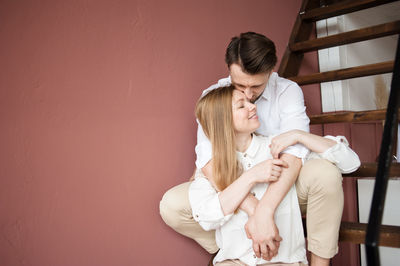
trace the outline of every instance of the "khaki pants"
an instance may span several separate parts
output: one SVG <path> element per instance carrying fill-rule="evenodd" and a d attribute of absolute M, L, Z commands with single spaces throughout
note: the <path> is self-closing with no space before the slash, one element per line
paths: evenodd
<path fill-rule="evenodd" d="M 247 265 L 239 260 L 224 260 L 226 261 L 218 262 L 214 265 L 216 266 L 247 266 Z M 279 263 L 265 264 L 261 264 L 257 266 L 306 266 L 308 265 L 298 262 L 300 263 Z"/>
<path fill-rule="evenodd" d="M 316 255 L 325 258 L 332 258 L 338 251 L 337 245 L 341 218 L 343 209 L 343 198 L 342 177 L 340 172 L 336 166 L 326 160 L 318 159 L 313 159 L 305 163 L 302 168 L 296 183 L 297 196 L 302 213 L 306 214 L 307 230 L 308 250 Z M 200 226 L 193 218 L 188 196 L 189 181 L 172 188 L 165 193 L 160 203 L 160 213 L 165 223 L 171 227 L 176 231 L 194 240 L 210 253 L 214 253 L 219 250 L 215 242 L 215 231 L 204 231 Z"/>

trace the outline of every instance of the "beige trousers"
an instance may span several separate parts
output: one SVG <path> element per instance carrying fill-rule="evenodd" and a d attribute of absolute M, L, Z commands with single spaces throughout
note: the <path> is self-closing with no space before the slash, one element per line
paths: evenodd
<path fill-rule="evenodd" d="M 218 262 L 214 265 L 216 266 L 246 266 L 248 265 L 244 263 L 239 260 L 224 260 L 226 261 Z M 308 265 L 298 262 L 300 263 L 279 263 L 265 264 L 261 264 L 257 266 L 306 266 Z"/>
<path fill-rule="evenodd" d="M 341 218 L 343 209 L 343 198 L 342 177 L 338 168 L 328 161 L 320 159 L 313 159 L 305 163 L 302 168 L 296 183 L 296 189 L 300 208 L 303 214 L 306 214 L 307 230 L 308 250 L 316 255 L 325 258 L 332 258 L 338 251 L 337 245 Z M 160 203 L 160 213 L 165 223 L 178 232 L 194 240 L 210 253 L 214 253 L 219 250 L 215 242 L 215 231 L 204 231 L 193 218 L 188 196 L 189 181 L 172 188 L 165 193 Z"/>

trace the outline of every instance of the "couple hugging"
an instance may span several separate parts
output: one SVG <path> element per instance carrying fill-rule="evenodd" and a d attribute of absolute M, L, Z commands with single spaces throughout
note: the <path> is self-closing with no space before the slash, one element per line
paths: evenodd
<path fill-rule="evenodd" d="M 337 243 L 343 206 L 342 173 L 348 173 L 356 170 L 360 164 L 359 158 L 348 146 L 347 140 L 341 136 L 318 136 L 309 133 L 309 120 L 306 114 L 302 91 L 296 83 L 278 76 L 273 70 L 277 61 L 274 43 L 263 35 L 251 32 L 232 38 L 227 48 L 225 58 L 230 73 L 229 77 L 221 80 L 204 91 L 196 106 L 196 117 L 199 123 L 196 150 L 196 169 L 193 180 L 174 187 L 165 193 L 160 203 L 160 212 L 164 222 L 178 232 L 193 239 L 210 253 L 217 253 L 213 261 L 214 265 L 305 265 L 307 261 L 301 215 L 306 213 L 307 229 L 307 247 L 311 254 L 311 265 L 329 265 L 329 261 L 338 251 Z"/>

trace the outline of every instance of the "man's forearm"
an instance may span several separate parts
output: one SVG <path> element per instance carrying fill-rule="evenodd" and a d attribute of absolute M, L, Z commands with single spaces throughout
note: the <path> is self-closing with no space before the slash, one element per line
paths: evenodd
<path fill-rule="evenodd" d="M 256 213 L 260 214 L 269 215 L 273 217 L 276 209 L 279 205 L 296 180 L 298 176 L 301 166 L 301 159 L 289 154 L 284 154 L 280 157 L 289 164 L 289 168 L 283 168 L 280 178 L 275 182 L 270 183 L 266 191 L 256 208 Z"/>

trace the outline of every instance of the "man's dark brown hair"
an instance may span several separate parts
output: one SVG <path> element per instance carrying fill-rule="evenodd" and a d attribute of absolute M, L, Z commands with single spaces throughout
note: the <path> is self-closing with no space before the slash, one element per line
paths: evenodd
<path fill-rule="evenodd" d="M 276 64 L 277 60 L 275 46 L 273 42 L 265 36 L 257 33 L 251 32 L 242 33 L 239 37 L 233 37 L 226 50 L 225 61 L 229 67 L 235 63 L 241 66 L 242 70 L 247 73 L 250 74 L 266 73 L 272 70 Z"/>

